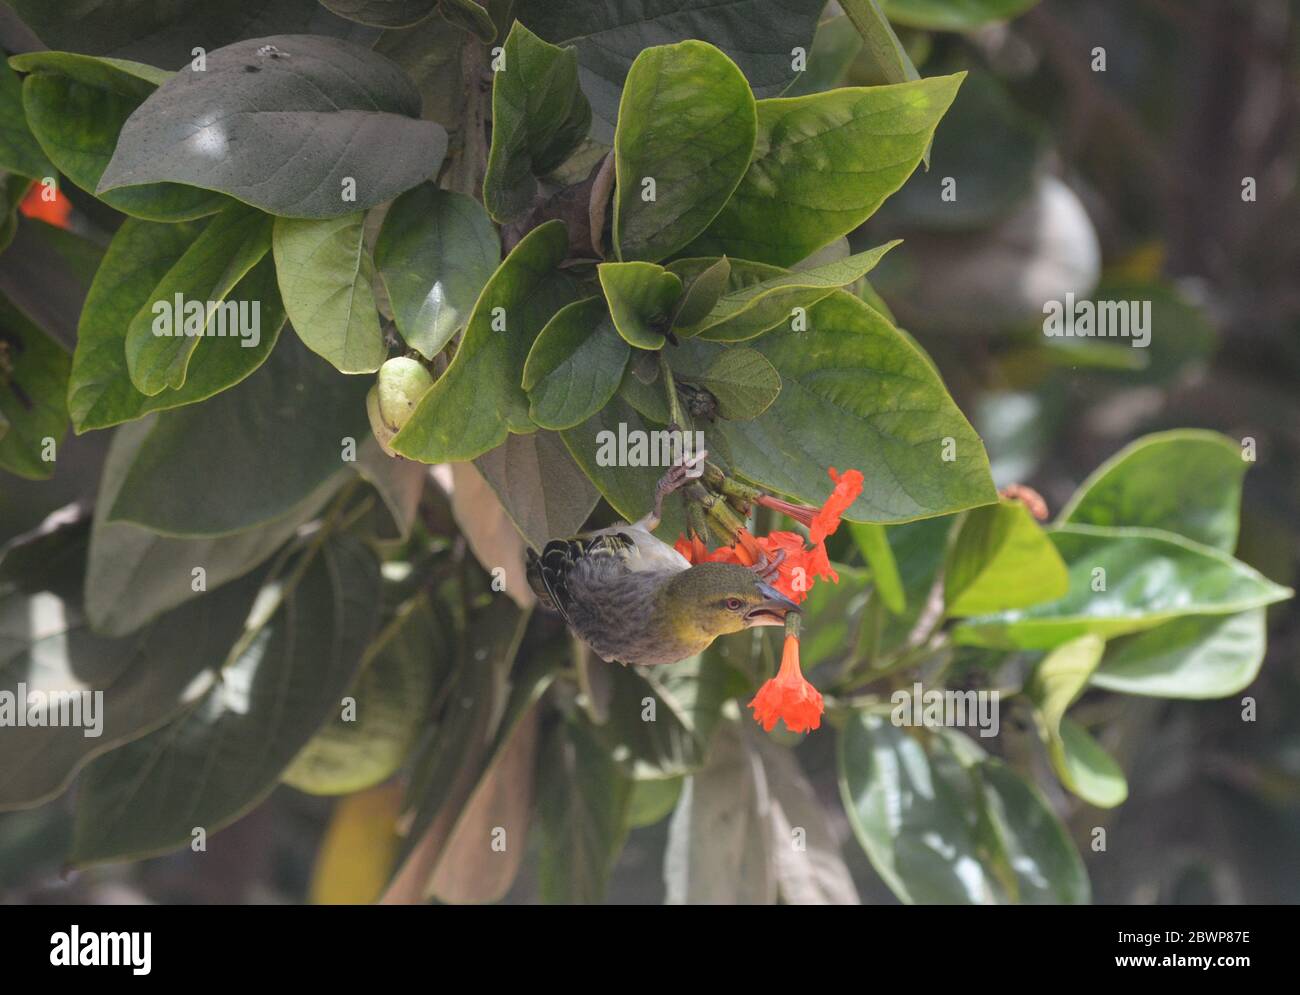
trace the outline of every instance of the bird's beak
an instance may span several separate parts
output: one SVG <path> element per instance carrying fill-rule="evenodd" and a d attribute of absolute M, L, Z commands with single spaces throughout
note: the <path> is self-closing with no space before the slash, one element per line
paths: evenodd
<path fill-rule="evenodd" d="M 794 602 L 767 584 L 759 584 L 758 589 L 764 600 L 746 612 L 744 619 L 746 627 L 784 625 L 786 615 L 792 611 L 799 614 L 800 610 Z"/>

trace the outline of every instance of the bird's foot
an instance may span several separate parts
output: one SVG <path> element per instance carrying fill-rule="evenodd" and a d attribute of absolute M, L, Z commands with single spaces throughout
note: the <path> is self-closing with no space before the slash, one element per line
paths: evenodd
<path fill-rule="evenodd" d="M 664 499 L 689 482 L 702 476 L 708 453 L 703 450 L 695 455 L 676 464 L 668 469 L 658 482 L 655 490 L 653 510 L 636 524 L 648 531 L 653 531 L 659 524 L 662 517 L 662 508 Z"/>
<path fill-rule="evenodd" d="M 749 568 L 765 583 L 771 583 L 778 577 L 780 566 L 786 557 L 787 553 L 786 549 L 778 549 L 775 555 L 770 557 L 763 553 L 761 559 Z"/>

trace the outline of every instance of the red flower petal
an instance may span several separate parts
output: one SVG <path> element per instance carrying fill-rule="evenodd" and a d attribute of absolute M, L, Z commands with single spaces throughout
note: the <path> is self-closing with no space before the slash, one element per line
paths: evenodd
<path fill-rule="evenodd" d="M 797 636 L 786 635 L 781 665 L 777 675 L 763 684 L 748 705 L 754 712 L 754 718 L 769 733 L 779 720 L 784 720 L 790 732 L 801 733 L 819 728 L 824 708 L 822 695 L 803 677 L 799 662 L 799 645 Z"/>
<path fill-rule="evenodd" d="M 54 196 L 52 200 L 47 200 L 43 197 L 44 185 L 39 183 L 34 183 L 18 208 L 24 216 L 42 221 L 59 228 L 66 228 L 72 206 L 70 201 L 55 188 L 53 192 Z"/>
<path fill-rule="evenodd" d="M 842 514 L 848 509 L 862 492 L 864 484 L 863 474 L 856 470 L 847 470 L 841 476 L 833 466 L 828 472 L 835 485 L 831 494 L 813 518 L 809 526 L 811 541 L 815 544 L 823 542 L 826 537 L 833 534 L 839 526 Z"/>

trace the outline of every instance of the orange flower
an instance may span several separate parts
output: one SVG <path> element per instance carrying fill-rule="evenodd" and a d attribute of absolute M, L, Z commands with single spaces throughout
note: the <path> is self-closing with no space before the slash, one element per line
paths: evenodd
<path fill-rule="evenodd" d="M 761 495 L 756 499 L 759 504 L 772 508 L 790 516 L 810 529 L 810 540 L 815 545 L 821 543 L 837 530 L 841 517 L 863 491 L 864 475 L 858 470 L 847 470 L 841 476 L 833 466 L 828 472 L 835 485 L 831 494 L 819 509 L 808 506 L 795 504 L 767 495 Z"/>
<path fill-rule="evenodd" d="M 737 533 L 737 542 L 731 546 L 724 546 L 710 552 L 698 537 L 679 537 L 674 548 L 692 564 L 711 562 L 733 563 L 749 567 L 765 559 L 774 563 L 780 557 L 777 573 L 770 586 L 797 603 L 803 602 L 816 579 L 825 579 L 838 583 L 838 575 L 831 566 L 823 543 L 808 550 L 801 535 L 782 530 L 762 537 L 755 537 L 744 528 Z"/>
<path fill-rule="evenodd" d="M 819 728 L 824 708 L 822 694 L 803 677 L 799 661 L 799 641 L 795 635 L 786 635 L 781 664 L 778 674 L 763 684 L 748 705 L 754 712 L 754 717 L 769 733 L 782 718 L 791 732 L 800 733 Z"/>
<path fill-rule="evenodd" d="M 26 217 L 42 221 L 59 228 L 67 228 L 69 215 L 72 207 L 71 203 L 56 187 L 53 191 L 54 197 L 50 200 L 46 200 L 43 195 L 44 187 L 41 183 L 34 183 L 19 206 L 20 212 Z"/>

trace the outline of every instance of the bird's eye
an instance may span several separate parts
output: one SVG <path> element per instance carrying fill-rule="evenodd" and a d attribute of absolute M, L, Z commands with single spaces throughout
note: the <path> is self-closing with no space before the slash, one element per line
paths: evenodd
<path fill-rule="evenodd" d="M 725 606 L 729 611 L 738 611 L 743 607 L 743 603 L 741 599 L 735 597 L 726 599 Z"/>

